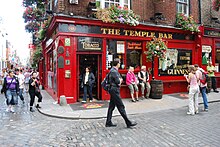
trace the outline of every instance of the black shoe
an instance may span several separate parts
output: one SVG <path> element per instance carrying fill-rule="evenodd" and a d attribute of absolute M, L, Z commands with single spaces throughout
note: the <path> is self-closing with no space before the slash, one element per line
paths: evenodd
<path fill-rule="evenodd" d="M 137 125 L 137 124 L 138 123 L 134 122 L 132 123 L 128 125 L 127 124 L 127 128 L 130 128 Z"/>
<path fill-rule="evenodd" d="M 36 108 L 40 108 L 42 107 L 38 104 L 37 103 Z"/>
<path fill-rule="evenodd" d="M 111 124 L 107 124 L 104 126 L 109 127 L 116 127 L 117 125 L 112 123 Z"/>
<path fill-rule="evenodd" d="M 30 112 L 35 112 L 33 108 L 30 108 Z"/>
<path fill-rule="evenodd" d="M 219 93 L 219 91 L 218 90 L 214 90 L 214 92 Z"/>

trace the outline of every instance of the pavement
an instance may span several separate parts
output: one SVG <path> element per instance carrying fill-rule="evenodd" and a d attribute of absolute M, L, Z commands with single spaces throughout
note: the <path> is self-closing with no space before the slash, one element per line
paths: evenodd
<path fill-rule="evenodd" d="M 41 106 L 43 107 L 37 110 L 39 111 L 39 112 L 45 115 L 52 117 L 67 119 L 95 119 L 106 118 L 107 112 L 108 107 L 93 108 L 87 109 L 73 109 L 70 107 L 77 107 L 80 105 L 86 105 L 79 102 L 77 102 L 74 106 L 74 104 L 61 105 L 56 102 L 45 90 L 42 90 L 43 101 Z M 177 93 L 173 94 L 164 94 L 162 98 L 163 99 L 149 99 L 139 100 L 139 101 L 135 103 L 131 102 L 131 99 L 122 99 L 125 106 L 126 111 L 128 115 L 132 115 L 145 113 L 149 112 L 166 110 L 171 109 L 175 109 L 183 107 L 186 107 L 186 112 L 182 112 L 185 113 L 187 112 L 188 100 L 188 94 L 184 93 Z M 209 103 L 218 102 L 220 102 L 220 93 L 216 93 L 212 91 L 208 94 L 207 93 L 208 101 Z M 202 110 L 203 108 L 203 101 L 201 95 L 199 97 L 199 105 L 200 103 L 199 109 Z M 116 116 L 120 115 L 117 109 L 117 107 L 113 113 L 113 117 Z M 102 101 L 95 101 L 91 103 L 89 102 L 85 104 L 93 104 L 95 105 Z M 218 90 L 220 91 L 220 87 Z"/>

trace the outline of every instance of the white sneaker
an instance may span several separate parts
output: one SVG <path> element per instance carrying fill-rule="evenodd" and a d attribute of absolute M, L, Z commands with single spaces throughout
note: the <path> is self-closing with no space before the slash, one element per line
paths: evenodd
<path fill-rule="evenodd" d="M 11 109 L 12 114 L 13 113 L 15 112 L 15 111 L 13 107 Z"/>
<path fill-rule="evenodd" d="M 187 115 L 195 115 L 193 113 L 189 112 L 187 112 Z"/>
<path fill-rule="evenodd" d="M 86 103 L 87 102 L 83 100 L 82 103 Z"/>
<path fill-rule="evenodd" d="M 10 112 L 11 110 L 12 109 L 8 108 L 7 107 L 6 112 Z"/>
<path fill-rule="evenodd" d="M 91 99 L 89 102 L 93 102 Z"/>

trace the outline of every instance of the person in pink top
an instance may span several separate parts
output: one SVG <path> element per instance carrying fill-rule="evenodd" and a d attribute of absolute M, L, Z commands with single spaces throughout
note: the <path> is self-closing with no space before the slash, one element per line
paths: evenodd
<path fill-rule="evenodd" d="M 132 102 L 134 102 L 139 101 L 138 96 L 138 92 L 137 79 L 134 73 L 134 67 L 130 66 L 126 76 L 126 83 L 128 86 L 129 87 L 132 100 Z M 136 99 L 135 101 L 134 94 L 134 90 L 136 94 Z"/>
<path fill-rule="evenodd" d="M 189 68 L 189 75 L 184 75 L 186 79 L 189 84 L 189 111 L 186 113 L 189 115 L 193 115 L 198 113 L 198 103 L 199 87 L 199 82 L 198 84 L 199 78 L 197 78 L 196 73 L 195 75 L 196 70 L 194 66 L 192 65 L 190 65 Z"/>

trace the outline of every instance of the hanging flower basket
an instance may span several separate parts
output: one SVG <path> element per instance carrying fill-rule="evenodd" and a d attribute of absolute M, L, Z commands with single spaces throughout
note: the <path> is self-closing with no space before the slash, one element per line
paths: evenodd
<path fill-rule="evenodd" d="M 109 8 L 103 9 L 98 9 L 98 11 L 96 13 L 96 17 L 104 22 L 108 23 L 112 23 L 119 22 L 117 23 L 127 24 L 133 26 L 137 26 L 139 23 L 140 16 L 135 14 L 132 10 L 128 10 L 127 8 L 123 8 L 119 6 L 117 7 L 113 5 Z"/>
<path fill-rule="evenodd" d="M 176 27 L 183 28 L 181 29 L 186 30 L 194 32 L 198 32 L 200 31 L 199 28 L 198 24 L 197 24 L 193 18 L 193 16 L 190 16 L 188 17 L 181 13 L 178 13 L 176 17 Z"/>
<path fill-rule="evenodd" d="M 213 3 L 213 8 L 215 11 L 219 11 L 220 5 L 220 0 L 214 0 Z"/>
<path fill-rule="evenodd" d="M 40 23 L 35 21 L 31 21 L 33 22 L 28 22 L 26 26 L 25 25 L 25 30 L 30 33 L 30 32 L 34 32 L 38 31 L 40 27 Z"/>
<path fill-rule="evenodd" d="M 145 52 L 147 60 L 148 61 L 152 61 L 154 57 L 156 57 L 160 59 L 160 60 L 164 60 L 166 56 L 167 46 L 165 42 L 160 38 L 158 38 L 154 37 L 152 40 L 147 43 L 146 48 L 149 50 Z"/>
<path fill-rule="evenodd" d="M 23 14 L 23 19 L 24 17 L 25 22 L 36 20 L 39 20 L 42 16 L 43 18 L 43 13 L 40 9 L 31 7 L 27 7 Z"/>

